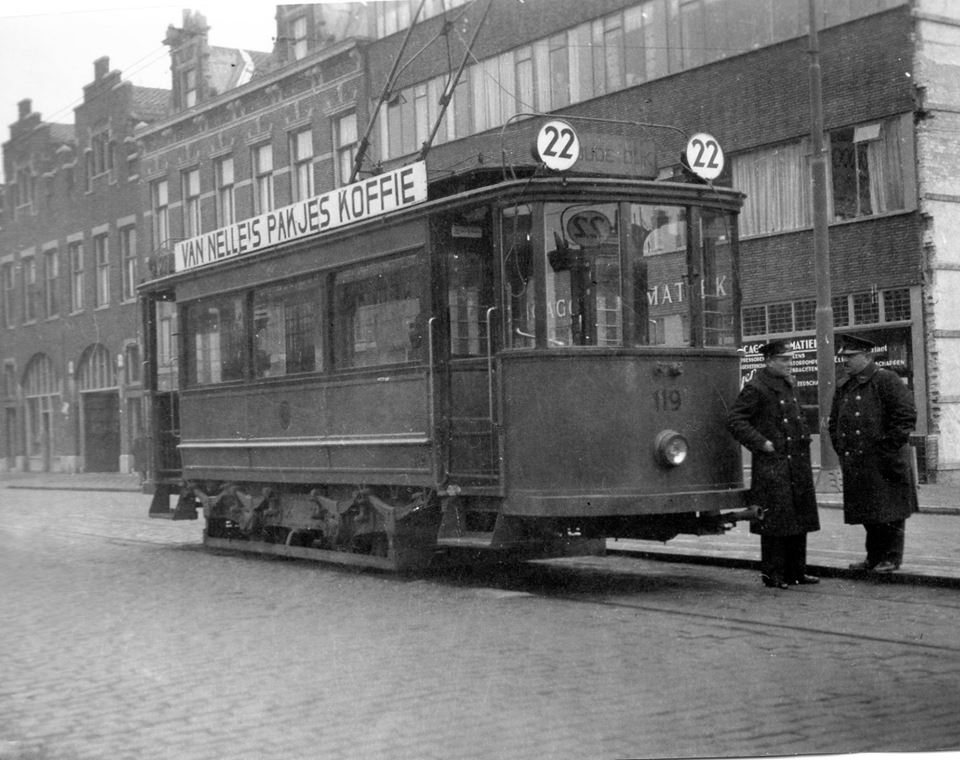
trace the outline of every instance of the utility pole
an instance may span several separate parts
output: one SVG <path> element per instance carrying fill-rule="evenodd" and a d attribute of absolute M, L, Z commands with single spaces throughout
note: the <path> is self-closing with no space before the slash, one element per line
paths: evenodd
<path fill-rule="evenodd" d="M 809 0 L 809 46 L 810 62 L 809 73 L 812 155 L 811 159 L 813 218 L 813 240 L 817 294 L 816 307 L 816 329 L 820 454 L 820 469 L 816 484 L 818 492 L 835 492 L 840 490 L 840 472 L 838 458 L 829 439 L 828 421 L 835 383 L 832 295 L 831 291 L 826 174 L 826 157 L 824 153 L 822 91 L 818 30 L 820 15 L 820 0 Z"/>

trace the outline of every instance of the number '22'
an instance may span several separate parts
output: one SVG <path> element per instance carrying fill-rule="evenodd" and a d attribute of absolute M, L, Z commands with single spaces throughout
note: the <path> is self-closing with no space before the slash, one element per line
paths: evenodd
<path fill-rule="evenodd" d="M 552 126 L 547 126 L 545 132 L 550 135 L 550 139 L 543 152 L 544 156 L 557 157 L 564 159 L 572 159 L 574 156 L 571 149 L 575 143 L 575 134 L 572 129 L 566 128 L 558 129 Z M 566 139 L 565 145 L 558 151 L 556 149 L 557 143 L 560 141 L 561 137 Z"/>

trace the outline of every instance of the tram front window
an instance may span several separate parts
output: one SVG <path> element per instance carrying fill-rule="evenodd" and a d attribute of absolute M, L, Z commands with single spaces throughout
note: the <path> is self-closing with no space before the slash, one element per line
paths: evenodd
<path fill-rule="evenodd" d="M 618 204 L 546 204 L 544 211 L 546 262 L 545 270 L 547 339 L 550 346 L 622 346 L 621 285 Z"/>
<path fill-rule="evenodd" d="M 631 203 L 551 203 L 505 208 L 503 218 L 504 282 L 511 347 L 727 346 L 736 344 L 736 328 L 733 301 L 733 220 L 729 213 L 694 207 Z"/>

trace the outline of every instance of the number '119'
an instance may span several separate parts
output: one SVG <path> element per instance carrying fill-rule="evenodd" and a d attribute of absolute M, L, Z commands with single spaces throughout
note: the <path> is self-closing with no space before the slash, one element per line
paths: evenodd
<path fill-rule="evenodd" d="M 653 394 L 657 411 L 676 411 L 680 409 L 682 404 L 681 392 L 677 389 L 671 389 L 662 388 L 654 391 Z"/>

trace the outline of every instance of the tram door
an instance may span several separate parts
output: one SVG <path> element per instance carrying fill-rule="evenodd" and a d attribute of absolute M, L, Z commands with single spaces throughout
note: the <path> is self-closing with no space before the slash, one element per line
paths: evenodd
<path fill-rule="evenodd" d="M 499 317 L 495 308 L 494 259 L 489 208 L 484 206 L 470 211 L 446 215 L 440 218 L 434 228 L 437 247 L 443 254 L 444 277 L 450 359 L 447 365 L 448 407 L 446 411 L 447 470 L 453 482 L 476 487 L 496 487 L 499 483 L 499 443 L 495 346 L 490 344 L 489 335 L 495 335 Z"/>

